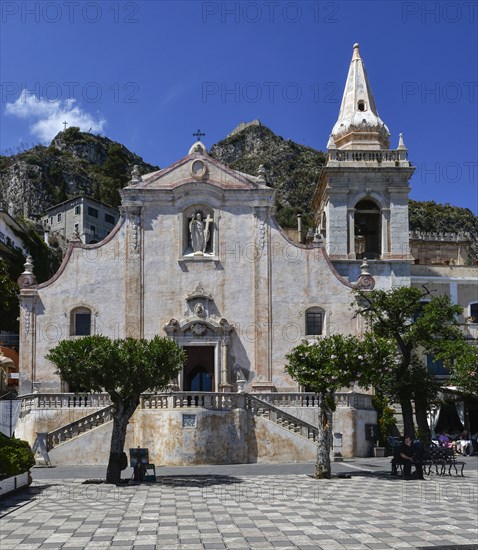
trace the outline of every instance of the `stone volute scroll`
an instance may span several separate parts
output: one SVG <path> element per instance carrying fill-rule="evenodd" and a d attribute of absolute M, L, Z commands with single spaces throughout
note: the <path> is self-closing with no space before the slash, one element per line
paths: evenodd
<path fill-rule="evenodd" d="M 369 265 L 365 257 L 361 266 L 361 273 L 355 286 L 359 290 L 370 291 L 374 289 L 376 283 L 375 280 L 369 271 Z"/>
<path fill-rule="evenodd" d="M 28 255 L 25 262 L 24 266 L 25 270 L 20 276 L 17 282 L 18 282 L 20 289 L 26 289 L 37 286 L 37 281 L 35 276 L 33 272 L 33 261 L 32 256 Z"/>

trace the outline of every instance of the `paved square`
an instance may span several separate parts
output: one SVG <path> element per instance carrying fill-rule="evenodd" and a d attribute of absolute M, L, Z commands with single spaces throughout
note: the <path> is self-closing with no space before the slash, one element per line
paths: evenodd
<path fill-rule="evenodd" d="M 239 466 L 215 467 L 218 472 L 229 470 L 230 474 L 214 473 L 214 467 L 189 475 L 161 475 L 156 484 L 127 485 L 119 487 L 102 484 L 83 484 L 84 479 L 37 479 L 27 491 L 0 500 L 0 546 L 1 550 L 66 549 L 142 549 L 147 550 L 202 549 L 295 549 L 308 550 L 414 548 L 448 547 L 453 548 L 478 548 L 478 491 L 477 458 L 472 457 L 463 477 L 428 477 L 426 481 L 406 481 L 389 476 L 384 462 L 342 466 L 342 471 L 349 469 L 350 479 L 315 480 L 304 473 L 243 475 Z"/>

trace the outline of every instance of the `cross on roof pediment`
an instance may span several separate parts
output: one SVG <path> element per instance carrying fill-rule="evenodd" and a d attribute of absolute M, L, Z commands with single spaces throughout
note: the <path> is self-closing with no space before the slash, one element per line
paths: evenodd
<path fill-rule="evenodd" d="M 259 177 L 246 174 L 228 167 L 207 154 L 204 145 L 200 142 L 195 142 L 191 148 L 189 154 L 166 168 L 149 174 L 142 174 L 140 183 L 131 182 L 127 188 L 144 189 L 171 189 L 185 184 L 196 183 L 205 183 L 222 188 L 239 189 L 255 189 L 266 185 Z"/>

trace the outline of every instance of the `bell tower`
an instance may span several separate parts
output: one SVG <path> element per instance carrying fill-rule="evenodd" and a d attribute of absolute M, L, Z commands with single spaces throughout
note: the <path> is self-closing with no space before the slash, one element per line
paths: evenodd
<path fill-rule="evenodd" d="M 390 149 L 388 128 L 379 116 L 372 91 L 359 49 L 359 44 L 354 44 L 352 57 L 338 119 L 333 128 L 327 146 L 327 161 L 321 174 L 313 202 L 313 207 L 316 213 L 316 223 L 325 243 L 327 252 L 332 259 L 355 260 L 365 258 L 379 260 L 409 260 L 408 195 L 410 190 L 408 182 L 414 170 L 407 158 L 407 151 L 401 133 L 397 149 Z"/>

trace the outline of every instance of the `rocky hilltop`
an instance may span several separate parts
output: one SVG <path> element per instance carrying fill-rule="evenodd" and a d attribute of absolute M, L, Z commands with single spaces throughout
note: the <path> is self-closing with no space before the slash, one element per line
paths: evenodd
<path fill-rule="evenodd" d="M 283 138 L 275 134 L 268 128 L 256 120 L 249 123 L 241 123 L 224 139 L 211 147 L 210 155 L 225 164 L 236 170 L 255 175 L 260 165 L 264 165 L 268 183 L 277 190 L 277 217 L 280 224 L 284 227 L 297 227 L 297 213 L 303 214 L 304 227 L 313 226 L 313 218 L 310 209 L 312 198 L 322 165 L 325 163 L 325 154 L 319 151 Z"/>
<path fill-rule="evenodd" d="M 121 144 L 104 137 L 82 132 L 77 128 L 72 127 L 56 136 L 49 147 L 38 146 L 14 156 L 0 158 L 0 201 L 7 205 L 13 204 L 15 214 L 20 217 L 33 218 L 44 214 L 46 208 L 79 194 L 89 195 L 117 207 L 120 201 L 118 190 L 127 184 L 133 165 L 137 164 L 141 173 L 145 174 L 160 169 L 156 166 L 148 164 Z M 224 139 L 211 147 L 210 155 L 230 167 L 253 175 L 257 174 L 260 164 L 264 165 L 268 183 L 277 190 L 277 219 L 283 227 L 297 227 L 297 213 L 302 213 L 304 228 L 313 226 L 310 204 L 325 156 L 323 152 L 282 138 L 256 120 L 246 123 L 242 122 Z M 478 236 L 478 219 L 469 209 L 427 202 L 410 201 L 410 230 L 435 233 L 449 232 L 454 233 L 466 232 Z M 478 246 L 473 244 L 473 254 L 478 255 Z"/>
<path fill-rule="evenodd" d="M 39 145 L 22 153 L 8 157 L 0 156 L 0 201 L 7 205 L 13 205 L 14 214 L 21 217 L 34 218 L 43 215 L 46 208 L 80 194 L 90 196 L 117 207 L 120 202 L 118 189 L 124 187 L 129 179 L 129 174 L 135 164 L 139 166 L 140 172 L 145 173 L 155 171 L 158 167 L 145 163 L 142 158 L 130 151 L 121 144 L 104 137 L 82 132 L 78 128 L 72 127 L 54 137 L 49 147 Z"/>

